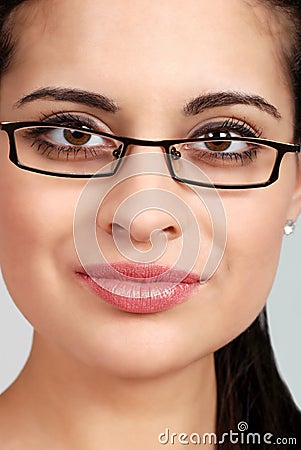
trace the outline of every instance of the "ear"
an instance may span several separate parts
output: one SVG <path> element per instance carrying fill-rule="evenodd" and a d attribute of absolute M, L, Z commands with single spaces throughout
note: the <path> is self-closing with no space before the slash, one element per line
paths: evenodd
<path fill-rule="evenodd" d="M 297 156 L 297 166 L 296 177 L 296 181 L 292 198 L 289 210 L 289 215 L 288 219 L 291 219 L 296 221 L 301 212 L 301 155 L 300 152 Z"/>

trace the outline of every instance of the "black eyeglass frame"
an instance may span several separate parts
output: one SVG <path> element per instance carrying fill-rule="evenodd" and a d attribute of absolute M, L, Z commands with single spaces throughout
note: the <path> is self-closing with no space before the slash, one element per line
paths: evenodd
<path fill-rule="evenodd" d="M 197 186 L 220 189 L 246 189 L 266 187 L 272 184 L 278 180 L 279 176 L 280 167 L 283 157 L 287 153 L 301 153 L 301 144 L 296 144 L 286 143 L 259 138 L 245 137 L 213 138 L 193 138 L 166 140 L 145 140 L 114 135 L 104 132 L 83 128 L 74 127 L 53 122 L 46 123 L 34 121 L 28 121 L 26 122 L 0 122 L 0 129 L 6 132 L 8 136 L 10 145 L 9 156 L 10 161 L 18 167 L 24 170 L 45 175 L 64 178 L 100 178 L 113 176 L 118 170 L 123 158 L 126 154 L 127 150 L 130 145 L 149 147 L 159 147 L 163 148 L 165 153 L 168 169 L 172 178 L 176 181 Z M 16 130 L 29 127 L 58 128 L 90 133 L 120 141 L 123 145 L 122 151 L 118 155 L 114 155 L 118 161 L 113 171 L 105 174 L 71 174 L 51 172 L 26 166 L 20 163 L 17 153 L 15 135 Z M 270 177 L 266 182 L 244 185 L 223 185 L 200 182 L 179 177 L 174 172 L 171 160 L 172 158 L 171 150 L 173 145 L 191 142 L 222 142 L 233 142 L 237 141 L 242 142 L 248 142 L 271 147 L 277 150 L 277 156 Z"/>

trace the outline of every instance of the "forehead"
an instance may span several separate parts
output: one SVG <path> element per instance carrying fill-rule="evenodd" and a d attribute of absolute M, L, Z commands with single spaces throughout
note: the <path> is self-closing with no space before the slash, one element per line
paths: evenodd
<path fill-rule="evenodd" d="M 193 0 L 166 2 L 159 0 L 85 0 L 36 1 L 29 8 L 25 8 L 17 21 L 18 46 L 10 73 L 22 71 L 24 83 L 33 86 L 61 84 L 79 86 L 102 92 L 125 101 L 136 96 L 142 99 L 147 95 L 154 103 L 164 100 L 168 102 L 172 98 L 185 99 L 203 91 L 232 89 L 253 92 L 268 99 L 272 97 L 274 86 L 283 83 L 283 75 L 276 43 L 267 25 L 268 14 L 264 8 L 243 0 Z"/>

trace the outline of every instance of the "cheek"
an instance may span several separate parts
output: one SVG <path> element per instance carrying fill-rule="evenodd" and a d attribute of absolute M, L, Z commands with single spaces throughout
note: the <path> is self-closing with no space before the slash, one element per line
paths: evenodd
<path fill-rule="evenodd" d="M 282 192 L 279 182 L 279 186 L 271 187 L 239 196 L 235 201 L 225 202 L 225 206 L 227 211 L 228 227 L 228 263 L 230 268 L 232 266 L 241 267 L 240 271 L 243 275 L 243 268 L 250 267 L 250 275 L 252 275 L 267 271 L 273 268 L 277 262 L 282 241 L 284 225 L 287 218 L 289 203 L 289 199 L 292 193 L 284 184 Z"/>
<path fill-rule="evenodd" d="M 283 229 L 285 222 L 288 218 L 288 212 L 293 191 L 293 183 L 285 176 L 274 185 L 267 188 L 226 195 L 223 199 L 227 217 L 227 243 L 225 253 L 220 270 L 216 277 L 219 287 L 219 304 L 217 310 L 218 320 L 224 333 L 220 334 L 221 341 L 219 345 L 231 340 L 247 328 L 256 317 L 264 306 L 273 283 L 278 264 L 283 235 Z"/>
<path fill-rule="evenodd" d="M 190 330 L 194 330 L 193 340 L 189 344 L 191 350 L 196 358 L 215 351 L 234 339 L 245 330 L 256 318 L 264 306 L 268 296 L 276 273 L 283 235 L 283 227 L 287 217 L 294 186 L 294 177 L 288 174 L 294 174 L 293 166 L 289 170 L 283 171 L 283 177 L 274 185 L 264 189 L 230 192 L 225 192 L 221 194 L 227 218 L 227 240 L 225 252 L 220 265 L 214 275 L 203 287 L 190 311 L 190 317 L 186 317 Z M 185 312 L 181 318 L 185 321 Z"/>
<path fill-rule="evenodd" d="M 0 206 L 1 210 L 0 231 L 0 262 L 4 278 L 10 293 L 17 305 L 26 316 L 31 316 L 32 309 L 34 309 L 33 294 L 40 284 L 40 293 L 45 291 L 45 287 L 49 288 L 52 281 L 54 261 L 59 261 L 58 255 L 64 245 L 72 245 L 72 229 L 74 209 L 77 200 L 77 196 L 74 187 L 69 187 L 64 181 L 20 170 L 8 161 L 3 161 L 0 183 Z"/>

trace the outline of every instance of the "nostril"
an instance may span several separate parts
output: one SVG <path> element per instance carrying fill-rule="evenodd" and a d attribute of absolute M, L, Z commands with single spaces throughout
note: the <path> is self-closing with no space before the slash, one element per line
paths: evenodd
<path fill-rule="evenodd" d="M 155 210 L 146 210 L 137 215 L 131 220 L 123 221 L 113 221 L 110 226 L 111 232 L 116 239 L 120 238 L 129 237 L 134 242 L 139 242 L 150 243 L 152 234 L 156 238 L 161 235 L 160 240 L 165 234 L 165 238 L 172 239 L 178 236 L 181 231 L 177 223 L 174 218 L 165 212 Z"/>
<path fill-rule="evenodd" d="M 167 226 L 169 227 L 165 227 L 162 231 L 168 234 L 172 234 L 176 232 L 176 231 L 175 227 L 171 226 Z"/>

